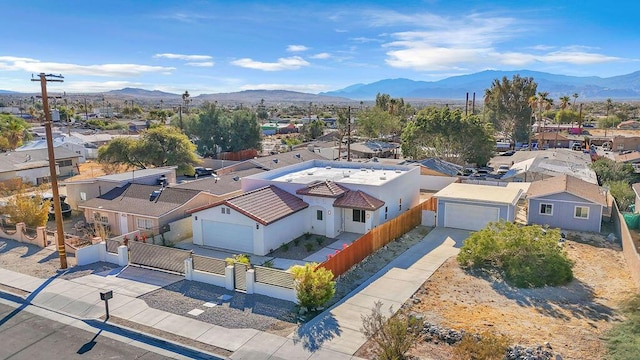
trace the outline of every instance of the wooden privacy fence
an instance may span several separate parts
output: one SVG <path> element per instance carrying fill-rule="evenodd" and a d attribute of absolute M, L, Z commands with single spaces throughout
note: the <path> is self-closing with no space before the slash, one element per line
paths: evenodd
<path fill-rule="evenodd" d="M 430 198 L 422 203 L 421 206 L 422 210 L 436 211 L 437 209 L 437 198 L 433 197 Z"/>
<path fill-rule="evenodd" d="M 387 244 L 411 230 L 421 223 L 422 205 L 418 205 L 395 218 L 383 224 L 376 227 L 356 240 L 350 245 L 317 266 L 332 271 L 334 277 L 340 276 L 367 257 Z"/>

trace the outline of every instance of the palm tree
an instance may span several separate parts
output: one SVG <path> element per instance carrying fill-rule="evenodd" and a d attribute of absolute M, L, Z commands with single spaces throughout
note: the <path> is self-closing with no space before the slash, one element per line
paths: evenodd
<path fill-rule="evenodd" d="M 4 137 L 7 139 L 10 150 L 15 150 L 21 143 L 24 137 L 25 129 L 23 125 L 14 117 L 10 117 L 6 126 L 4 130 L 5 134 Z"/>
<path fill-rule="evenodd" d="M 570 101 L 570 97 L 568 96 L 563 96 L 559 98 L 560 102 L 560 106 L 562 110 L 565 110 L 567 107 Z"/>
<path fill-rule="evenodd" d="M 576 108 L 576 101 L 579 96 L 579 94 L 578 93 L 574 93 L 573 96 L 574 100 L 572 106 L 572 107 L 575 112 Z"/>
<path fill-rule="evenodd" d="M 532 109 L 534 117 L 535 118 L 536 109 L 538 114 L 537 118 L 538 126 L 538 130 L 540 127 L 540 123 L 543 121 L 542 116 L 542 110 L 549 110 L 553 104 L 553 100 L 549 98 L 549 92 L 538 92 L 538 94 L 530 97 L 528 101 L 529 105 Z M 531 136 L 529 142 L 529 148 L 531 148 Z M 544 128 L 543 130 L 542 141 L 544 141 Z"/>

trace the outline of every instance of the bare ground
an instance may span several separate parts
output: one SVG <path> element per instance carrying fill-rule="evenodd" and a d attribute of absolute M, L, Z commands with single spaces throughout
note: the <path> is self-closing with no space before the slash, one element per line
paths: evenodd
<path fill-rule="evenodd" d="M 541 345 L 548 341 L 563 359 L 602 359 L 605 352 L 603 334 L 612 327 L 612 322 L 619 319 L 618 310 L 623 301 L 637 291 L 630 275 L 621 251 L 617 248 L 601 247 L 567 240 L 565 244 L 569 257 L 575 261 L 574 281 L 565 286 L 536 289 L 516 289 L 487 274 L 474 274 L 463 271 L 458 265 L 455 256 L 451 258 L 425 282 L 416 295 L 420 303 L 407 303 L 408 310 L 423 314 L 425 321 L 454 329 L 477 333 L 489 331 L 505 334 L 516 343 L 526 346 Z M 421 343 L 410 351 L 412 355 L 422 359 L 453 359 L 451 347 L 444 344 Z M 371 343 L 366 343 L 357 355 L 367 358 L 371 355 Z"/>

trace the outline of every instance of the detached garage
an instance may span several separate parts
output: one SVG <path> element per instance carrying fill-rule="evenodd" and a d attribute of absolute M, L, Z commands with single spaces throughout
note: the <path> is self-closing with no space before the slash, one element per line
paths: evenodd
<path fill-rule="evenodd" d="M 455 228 L 475 231 L 484 228 L 489 222 L 498 221 L 502 219 L 510 222 L 514 221 L 517 210 L 516 205 L 523 191 L 517 188 L 457 183 L 453 183 L 433 195 L 437 200 L 437 226 Z"/>

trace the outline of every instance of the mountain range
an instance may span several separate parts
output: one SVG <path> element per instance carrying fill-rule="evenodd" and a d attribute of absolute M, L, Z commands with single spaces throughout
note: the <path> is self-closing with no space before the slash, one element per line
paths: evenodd
<path fill-rule="evenodd" d="M 281 90 L 249 90 L 227 93 L 202 94 L 191 98 L 196 101 L 217 101 L 223 103 L 237 103 L 254 104 L 263 100 L 268 103 L 323 103 L 346 104 L 358 101 L 373 101 L 378 93 L 388 94 L 392 97 L 405 99 L 410 101 L 429 100 L 454 100 L 463 101 L 468 92 L 470 100 L 475 92 L 476 101 L 482 98 L 486 89 L 490 88 L 493 81 L 505 77 L 511 80 L 514 75 L 525 77 L 532 77 L 538 85 L 537 92 L 548 92 L 551 99 L 576 94 L 584 101 L 599 100 L 610 98 L 614 100 L 640 100 L 640 71 L 629 74 L 604 78 L 595 76 L 581 77 L 555 74 L 527 70 L 507 71 L 488 70 L 472 74 L 451 77 L 436 81 L 419 81 L 403 78 L 382 80 L 367 84 L 355 84 L 342 89 L 315 94 Z M 107 92 L 103 94 L 126 98 L 154 100 L 165 99 L 172 102 L 181 101 L 181 95 L 155 90 L 148 90 L 136 88 L 125 88 Z M 0 90 L 1 95 L 20 95 L 12 91 Z"/>
<path fill-rule="evenodd" d="M 321 93 L 323 95 L 340 96 L 356 100 L 373 99 L 377 93 L 385 93 L 397 98 L 414 99 L 464 99 L 467 92 L 471 96 L 475 91 L 476 97 L 483 98 L 485 89 L 489 88 L 494 80 L 506 77 L 511 80 L 516 73 L 522 77 L 532 77 L 537 84 L 538 92 L 548 92 L 551 98 L 557 98 L 561 96 L 572 96 L 575 92 L 584 100 L 600 100 L 608 98 L 620 100 L 640 100 L 640 71 L 625 75 L 603 78 L 594 76 L 586 77 L 568 76 L 527 70 L 513 71 L 500 71 L 488 70 L 472 74 L 451 77 L 437 81 L 431 82 L 406 79 L 388 79 L 368 84 L 360 84 L 352 85 L 343 89 Z"/>

